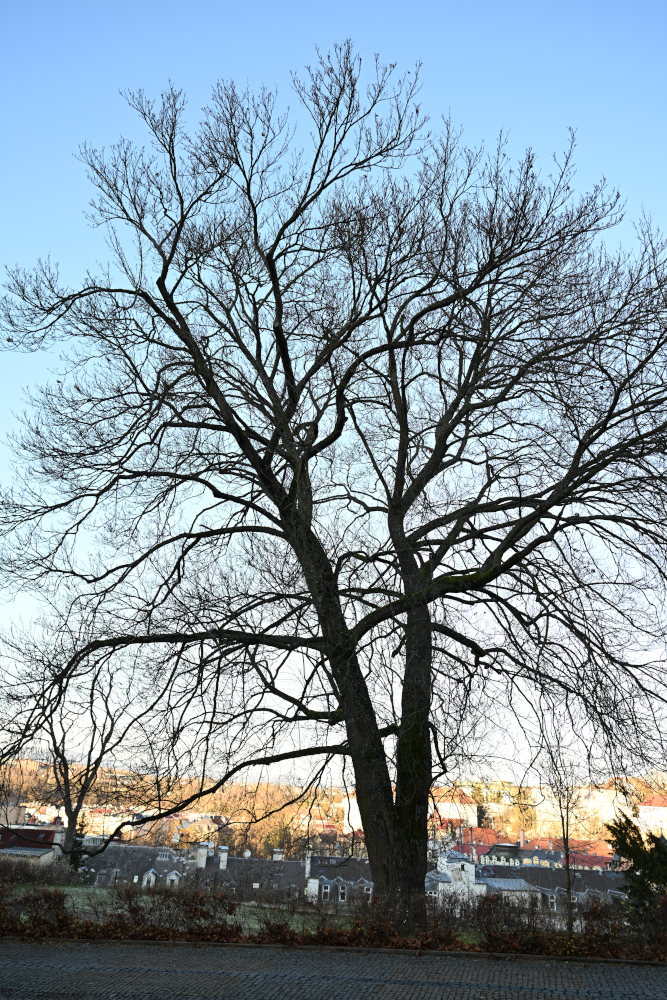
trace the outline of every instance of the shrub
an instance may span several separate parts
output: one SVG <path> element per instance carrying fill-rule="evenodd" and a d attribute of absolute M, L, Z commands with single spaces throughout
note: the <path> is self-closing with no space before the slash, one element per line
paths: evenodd
<path fill-rule="evenodd" d="M 627 958 L 667 959 L 667 899 L 661 900 L 659 912 L 649 914 L 628 903 L 594 904 L 576 910 L 575 933 L 567 935 L 560 915 L 543 907 L 538 896 L 526 903 L 492 894 L 470 902 L 452 901 L 443 908 L 431 907 L 428 928 L 410 928 L 397 910 L 376 901 L 342 909 L 302 900 L 298 902 L 276 893 L 244 902 L 214 887 L 184 886 L 172 891 L 164 888 L 144 890 L 133 886 L 99 891 L 50 887 L 27 883 L 22 885 L 0 882 L 0 934 L 28 937 L 68 937 L 93 939 L 178 940 L 205 942 L 300 944 L 419 949 L 444 951 L 456 950 Z"/>
<path fill-rule="evenodd" d="M 83 884 L 83 876 L 77 872 L 62 858 L 49 865 L 38 865 L 28 860 L 19 858 L 0 858 L 0 885 L 13 885 L 70 886 Z"/>

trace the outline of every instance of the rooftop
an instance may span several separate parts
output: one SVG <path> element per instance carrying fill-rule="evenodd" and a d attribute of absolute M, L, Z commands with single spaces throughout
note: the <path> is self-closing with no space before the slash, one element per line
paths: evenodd
<path fill-rule="evenodd" d="M 645 806 L 667 808 L 667 795 L 659 794 L 654 794 L 640 804 L 641 808 Z"/>
<path fill-rule="evenodd" d="M 453 802 L 465 805 L 476 806 L 475 801 L 460 788 L 442 788 L 440 789 L 435 789 L 433 793 L 433 797 L 436 803 L 445 802 Z"/>

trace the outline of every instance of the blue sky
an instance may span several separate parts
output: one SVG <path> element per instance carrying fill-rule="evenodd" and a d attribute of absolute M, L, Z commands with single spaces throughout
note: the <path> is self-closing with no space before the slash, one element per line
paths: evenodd
<path fill-rule="evenodd" d="M 206 102 L 214 80 L 224 75 L 253 86 L 278 84 L 286 102 L 290 101 L 289 71 L 313 60 L 315 44 L 325 49 L 350 35 L 366 60 L 376 52 L 405 69 L 422 60 L 422 107 L 434 119 L 449 113 L 470 144 L 493 143 L 501 128 L 509 132 L 511 152 L 518 156 L 531 145 L 546 168 L 552 151 L 564 149 L 568 126 L 578 130 L 578 183 L 583 189 L 603 176 L 626 197 L 630 219 L 648 210 L 661 228 L 667 228 L 667 211 L 664 53 L 667 24 L 666 0 L 628 2 L 483 0 L 477 2 L 341 0 L 332 3 L 205 0 L 189 4 L 180 0 L 110 0 L 107 4 L 44 0 L 5 1 L 2 14 L 0 199 L 0 265 L 29 264 L 50 253 L 71 281 L 106 255 L 101 233 L 90 230 L 83 216 L 90 192 L 83 169 L 73 156 L 80 141 L 107 146 L 121 134 L 141 135 L 118 90 L 141 87 L 155 96 L 170 78 L 187 91 L 193 111 Z M 21 410 L 21 388 L 44 380 L 55 358 L 0 354 L 0 479 L 7 480 L 9 451 L 1 442 L 16 423 L 12 413 Z M 0 621 L 30 607 L 20 598 L 11 609 L 0 610 Z M 618 235 L 630 243 L 633 229 L 627 224 Z"/>
<path fill-rule="evenodd" d="M 139 86 L 156 95 L 170 77 L 187 91 L 193 111 L 205 103 L 212 83 L 222 75 L 243 82 L 277 84 L 289 103 L 289 72 L 312 60 L 316 43 L 325 49 L 349 35 L 368 60 L 375 52 L 407 69 L 419 58 L 423 63 L 423 107 L 434 118 L 447 113 L 464 127 L 468 142 L 493 141 L 501 127 L 509 132 L 511 150 L 517 154 L 532 145 L 546 168 L 551 151 L 564 148 L 568 125 L 578 129 L 578 182 L 583 188 L 603 175 L 627 197 L 630 218 L 646 208 L 663 228 L 667 226 L 664 56 L 667 5 L 663 2 L 486 2 L 339 2 L 327 5 L 300 2 L 235 4 L 222 0 L 193 3 L 147 0 L 95 4 L 66 2 L 58 4 L 39 2 L 5 5 L 3 16 L 2 123 L 0 263 L 30 265 L 38 256 L 51 254 L 71 280 L 106 254 L 100 233 L 90 230 L 82 215 L 90 193 L 82 167 L 72 157 L 81 140 L 108 146 L 119 134 L 138 135 L 134 120 L 117 91 Z M 0 370 L 0 439 L 15 424 L 10 411 L 21 408 L 21 387 L 43 379 L 50 359 L 3 355 Z M 6 475 L 6 450 L 0 447 L 0 474 Z M 631 239 L 631 227 L 624 227 L 623 240 Z"/>

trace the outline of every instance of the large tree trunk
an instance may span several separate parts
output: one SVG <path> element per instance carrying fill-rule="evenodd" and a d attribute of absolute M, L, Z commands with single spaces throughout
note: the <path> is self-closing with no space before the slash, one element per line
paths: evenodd
<path fill-rule="evenodd" d="M 73 806 L 68 808 L 66 803 L 65 808 L 67 823 L 62 851 L 64 856 L 68 863 L 70 862 L 72 851 L 75 845 L 75 840 L 79 818 L 84 801 L 79 801 Z"/>
<path fill-rule="evenodd" d="M 431 744 L 429 726 L 430 717 L 432 645 L 429 609 L 424 607 L 410 612 L 407 617 L 406 634 L 406 659 L 401 708 L 401 724 L 397 745 L 396 768 L 396 810 L 400 833 L 399 886 L 401 906 L 422 924 L 426 919 L 425 880 L 427 865 L 428 825 L 428 802 L 432 779 Z"/>
<path fill-rule="evenodd" d="M 76 823 L 68 820 L 68 825 L 65 832 L 65 837 L 62 850 L 64 858 L 69 862 L 74 845 L 77 828 Z"/>
<path fill-rule="evenodd" d="M 345 707 L 347 735 L 355 777 L 356 793 L 373 877 L 375 899 L 387 903 L 388 911 L 399 910 L 402 919 L 423 926 L 426 920 L 425 885 L 427 854 L 427 818 L 430 781 L 430 749 L 427 730 L 426 739 L 415 717 L 416 712 L 409 713 L 405 733 L 400 728 L 396 792 L 394 797 L 387 759 L 368 691 L 355 653 L 351 653 L 346 662 L 347 697 Z M 419 692 L 404 692 L 404 699 L 419 701 Z"/>
<path fill-rule="evenodd" d="M 405 665 L 400 724 L 397 742 L 395 795 L 376 714 L 341 605 L 336 579 L 326 553 L 310 527 L 310 482 L 304 476 L 298 492 L 298 505 L 287 504 L 282 511 L 283 521 L 299 559 L 318 613 L 343 711 L 355 778 L 356 792 L 373 878 L 375 896 L 400 911 L 400 919 L 423 926 L 426 921 L 425 885 L 428 833 L 428 799 L 432 777 L 429 719 L 430 708 L 432 644 L 430 614 L 426 606 L 408 612 L 405 633 Z M 408 568 L 415 570 L 414 587 L 421 583 L 415 565 Z"/>
<path fill-rule="evenodd" d="M 410 925 L 424 926 L 426 922 L 425 879 L 427 867 L 428 820 L 428 799 L 432 776 L 429 725 L 431 650 L 430 620 L 426 608 L 410 614 L 407 627 L 406 669 L 402 702 L 402 719 L 397 743 L 396 766 L 396 788 L 393 794 L 388 764 L 369 694 L 355 654 L 351 652 L 346 661 L 347 699 L 345 707 L 348 740 L 354 769 L 357 796 L 374 883 L 375 896 L 397 910 L 400 918 Z"/>

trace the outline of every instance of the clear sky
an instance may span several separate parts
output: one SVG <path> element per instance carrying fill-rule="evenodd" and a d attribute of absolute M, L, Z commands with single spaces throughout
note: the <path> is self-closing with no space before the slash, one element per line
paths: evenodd
<path fill-rule="evenodd" d="M 44 0 L 5 0 L 2 11 L 0 199 L 0 265 L 29 264 L 50 253 L 71 281 L 106 255 L 101 233 L 90 230 L 83 216 L 90 192 L 83 169 L 73 156 L 80 141 L 110 145 L 120 134 L 138 135 L 135 120 L 119 95 L 119 89 L 142 87 L 156 97 L 170 78 L 187 91 L 193 110 L 207 101 L 211 86 L 218 77 L 232 77 L 241 83 L 279 85 L 286 101 L 291 101 L 289 72 L 313 60 L 315 44 L 325 50 L 350 35 L 366 60 L 375 53 L 407 70 L 419 59 L 423 64 L 422 108 L 434 119 L 449 114 L 471 144 L 492 143 L 502 127 L 510 134 L 510 149 L 516 156 L 532 145 L 546 169 L 551 152 L 565 148 L 568 126 L 578 129 L 578 183 L 585 188 L 604 175 L 626 197 L 630 219 L 646 209 L 662 228 L 667 228 L 665 85 L 667 0 L 503 0 L 466 2 L 447 0 L 336 0 L 327 4 L 300 0 L 233 2 L 229 0 L 110 0 L 106 3 Z M 21 388 L 44 379 L 54 359 L 1 353 L 0 358 L 0 478 L 7 479 L 9 451 L 1 442 L 16 423 L 11 411 L 21 410 Z M 631 239 L 631 227 L 623 226 L 623 241 Z M 0 609 L 1 620 L 13 612 Z"/>
<path fill-rule="evenodd" d="M 100 235 L 90 230 L 82 215 L 90 193 L 82 167 L 72 157 L 81 140 L 107 146 L 121 133 L 137 135 L 135 122 L 117 91 L 140 86 L 156 96 L 169 78 L 187 90 L 193 110 L 205 103 L 212 83 L 220 76 L 231 76 L 241 82 L 279 84 L 286 101 L 290 101 L 289 72 L 312 60 L 316 44 L 325 49 L 349 35 L 368 60 L 374 52 L 406 69 L 418 59 L 423 62 L 423 107 L 434 118 L 450 112 L 455 123 L 463 124 L 468 142 L 493 141 L 500 128 L 508 130 L 513 153 L 532 145 L 546 167 L 550 152 L 564 148 L 568 125 L 579 130 L 578 179 L 583 188 L 603 175 L 626 196 L 631 218 L 645 208 L 664 229 L 667 223 L 664 49 L 667 25 L 665 0 L 628 2 L 481 0 L 475 3 L 342 0 L 329 4 L 297 2 L 243 4 L 209 0 L 191 4 L 169 0 L 110 0 L 108 4 L 36 1 L 3 5 L 2 120 L 0 263 L 28 265 L 49 252 L 71 280 L 106 254 Z M 48 359 L 2 355 L 0 367 L 0 438 L 14 422 L 10 412 L 21 407 L 20 387 L 42 379 Z M 5 476 L 7 452 L 0 447 L 0 473 Z"/>

